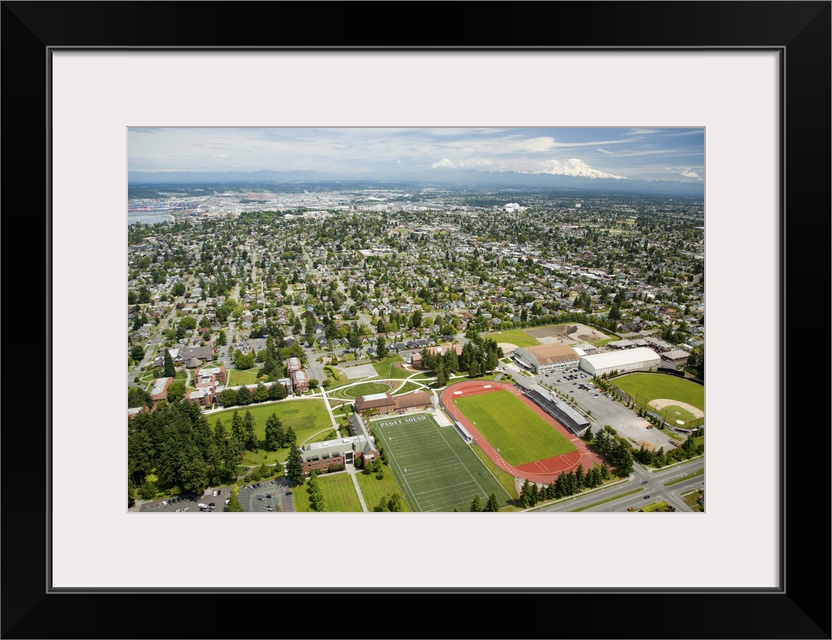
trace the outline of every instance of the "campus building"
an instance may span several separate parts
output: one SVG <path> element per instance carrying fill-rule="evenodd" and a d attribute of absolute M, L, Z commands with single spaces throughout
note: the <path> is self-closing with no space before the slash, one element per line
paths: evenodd
<path fill-rule="evenodd" d="M 302 395 L 308 391 L 308 380 L 304 371 L 297 369 L 299 370 L 292 370 L 290 375 L 295 394 Z"/>
<path fill-rule="evenodd" d="M 563 370 L 577 365 L 580 361 L 580 356 L 574 348 L 561 342 L 514 349 L 513 358 L 524 367 L 531 370 L 537 374 L 543 374 L 553 371 Z"/>
<path fill-rule="evenodd" d="M 168 388 L 173 380 L 172 376 L 154 379 L 152 388 L 150 392 L 150 397 L 152 401 L 156 402 L 163 399 L 167 399 L 167 394 Z"/>
<path fill-rule="evenodd" d="M 427 392 L 415 392 L 393 397 L 389 392 L 360 396 L 355 399 L 355 411 L 360 414 L 383 415 L 398 411 L 417 410 L 425 410 L 433 407 L 433 395 Z"/>
<path fill-rule="evenodd" d="M 659 354 L 662 360 L 676 367 L 684 366 L 687 362 L 690 356 L 689 352 L 679 349 L 672 349 L 670 350 Z"/>
<path fill-rule="evenodd" d="M 649 347 L 638 347 L 586 356 L 580 360 L 580 366 L 582 370 L 593 376 L 600 376 L 615 371 L 622 373 L 630 371 L 647 370 L 661 366 L 662 361 L 658 354 Z"/>
<path fill-rule="evenodd" d="M 328 471 L 330 466 L 354 464 L 360 459 L 365 463 L 374 459 L 378 454 L 370 439 L 362 434 L 345 438 L 307 444 L 299 448 L 303 462 L 303 474 L 308 474 L 315 470 L 324 473 Z"/>

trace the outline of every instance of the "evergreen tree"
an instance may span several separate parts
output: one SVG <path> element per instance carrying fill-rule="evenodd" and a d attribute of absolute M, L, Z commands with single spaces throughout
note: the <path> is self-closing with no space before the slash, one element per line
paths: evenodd
<path fill-rule="evenodd" d="M 485 512 L 499 512 L 499 504 L 495 493 L 491 493 L 489 497 L 485 507 L 483 510 Z"/>
<path fill-rule="evenodd" d="M 275 346 L 273 337 L 269 334 L 265 351 L 263 368 L 261 370 L 261 375 L 267 375 L 271 381 L 280 377 L 280 359 Z"/>
<path fill-rule="evenodd" d="M 585 476 L 583 465 L 584 464 L 580 463 L 575 473 L 575 482 L 577 491 L 579 491 L 583 488 L 584 484 Z"/>
<path fill-rule="evenodd" d="M 286 475 L 295 487 L 304 483 L 303 464 L 302 456 L 299 449 L 293 445 L 290 451 L 287 462 Z"/>
<path fill-rule="evenodd" d="M 231 494 L 229 498 L 229 502 L 227 506 L 227 511 L 232 512 L 243 512 L 244 510 L 241 503 L 239 499 L 239 491 L 237 485 L 234 485 L 232 488 Z"/>
<path fill-rule="evenodd" d="M 522 507 L 528 507 L 531 503 L 531 490 L 529 480 L 525 479 L 520 492 L 519 500 Z"/>
<path fill-rule="evenodd" d="M 270 451 L 276 451 L 283 446 L 285 436 L 282 423 L 275 413 L 272 413 L 266 420 L 265 434 L 266 446 Z"/>
<path fill-rule="evenodd" d="M 250 411 L 247 410 L 245 416 L 243 424 L 243 430 L 245 438 L 245 448 L 252 451 L 257 451 L 259 447 L 259 441 L 255 433 L 255 421 L 253 416 Z"/>
<path fill-rule="evenodd" d="M 480 498 L 479 494 L 475 494 L 469 509 L 470 512 L 478 512 L 482 511 Z"/>
<path fill-rule="evenodd" d="M 290 426 L 286 429 L 284 441 L 282 446 L 296 447 L 297 442 L 297 438 L 293 428 Z"/>
<path fill-rule="evenodd" d="M 534 506 L 538 503 L 540 499 L 539 490 L 537 483 L 531 483 L 529 497 L 530 506 Z"/>
<path fill-rule="evenodd" d="M 237 440 L 240 445 L 244 445 L 247 440 L 243 431 L 243 420 L 236 409 L 235 409 L 232 415 L 231 426 L 231 436 Z"/>
<path fill-rule="evenodd" d="M 273 382 L 268 388 L 268 398 L 271 400 L 281 400 L 287 397 L 288 393 L 286 389 L 282 383 L 278 382 Z"/>
<path fill-rule="evenodd" d="M 436 382 L 437 386 L 445 386 L 449 379 L 445 364 L 444 359 L 440 357 L 436 361 L 435 373 L 436 377 Z"/>
<path fill-rule="evenodd" d="M 253 395 L 253 401 L 256 403 L 261 403 L 269 399 L 269 391 L 262 382 L 258 382 Z"/>
<path fill-rule="evenodd" d="M 176 373 L 174 363 L 169 350 L 165 348 L 164 363 L 164 372 L 163 370 L 164 377 L 175 377 Z"/>
<path fill-rule="evenodd" d="M 244 406 L 252 403 L 252 394 L 246 385 L 240 387 L 237 391 L 237 404 Z"/>

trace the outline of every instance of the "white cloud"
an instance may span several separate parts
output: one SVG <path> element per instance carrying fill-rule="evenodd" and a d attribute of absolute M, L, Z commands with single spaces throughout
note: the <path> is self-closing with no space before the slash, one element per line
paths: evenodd
<path fill-rule="evenodd" d="M 443 158 L 443 159 L 432 164 L 430 168 L 439 169 L 467 169 L 490 168 L 494 165 L 490 160 L 481 158 L 475 159 L 453 161 L 447 158 Z"/>
<path fill-rule="evenodd" d="M 691 178 L 701 179 L 701 178 L 700 174 L 695 171 L 691 170 L 685 170 L 680 173 L 680 175 L 684 177 Z"/>
<path fill-rule="evenodd" d="M 614 152 L 599 148 L 595 149 L 599 152 L 609 155 L 614 155 Z"/>

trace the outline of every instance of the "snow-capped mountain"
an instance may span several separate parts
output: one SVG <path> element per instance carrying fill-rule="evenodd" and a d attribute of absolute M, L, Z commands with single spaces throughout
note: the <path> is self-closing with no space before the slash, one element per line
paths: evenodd
<path fill-rule="evenodd" d="M 564 161 L 554 160 L 550 160 L 540 163 L 546 167 L 543 171 L 534 172 L 540 174 L 559 175 L 588 178 L 593 179 L 606 179 L 627 180 L 626 177 L 606 173 L 593 169 L 582 160 L 577 158 L 571 158 Z"/>

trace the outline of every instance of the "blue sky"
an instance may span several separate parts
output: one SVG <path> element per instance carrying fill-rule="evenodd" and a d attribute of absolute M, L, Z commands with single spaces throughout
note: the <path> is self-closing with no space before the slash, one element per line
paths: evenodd
<path fill-rule="evenodd" d="M 310 170 L 359 176 L 375 173 L 405 177 L 410 173 L 445 173 L 460 169 L 549 173 L 598 172 L 595 177 L 701 182 L 704 178 L 704 128 L 508 128 L 130 128 L 128 132 L 128 159 L 130 171 L 279 171 Z"/>

